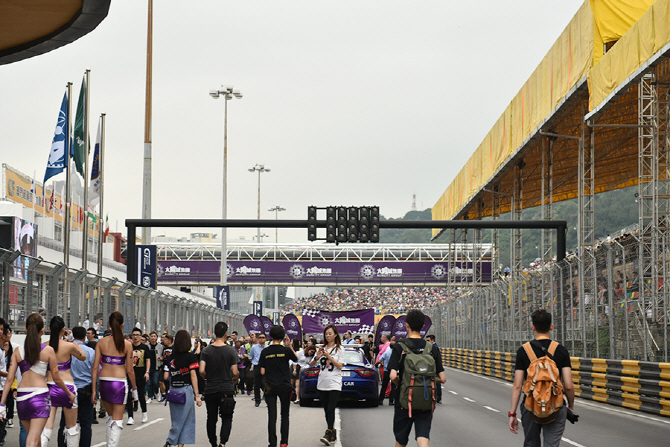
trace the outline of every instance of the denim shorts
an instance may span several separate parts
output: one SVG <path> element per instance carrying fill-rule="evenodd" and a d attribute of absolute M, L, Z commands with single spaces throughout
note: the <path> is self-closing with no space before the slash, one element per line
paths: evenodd
<path fill-rule="evenodd" d="M 397 406 L 394 410 L 393 429 L 394 435 L 397 442 L 402 445 L 408 445 L 409 437 L 413 424 L 415 431 L 415 439 L 422 437 L 429 439 L 432 421 L 432 411 L 421 411 L 413 410 L 411 419 L 409 416 L 409 411 Z"/>

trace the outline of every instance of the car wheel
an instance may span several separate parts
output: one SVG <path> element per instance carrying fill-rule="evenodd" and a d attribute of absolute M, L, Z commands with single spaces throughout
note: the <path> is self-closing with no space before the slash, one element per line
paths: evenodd
<path fill-rule="evenodd" d="M 309 407 L 313 406 L 313 399 L 303 398 L 300 399 L 299 405 L 302 407 Z"/>

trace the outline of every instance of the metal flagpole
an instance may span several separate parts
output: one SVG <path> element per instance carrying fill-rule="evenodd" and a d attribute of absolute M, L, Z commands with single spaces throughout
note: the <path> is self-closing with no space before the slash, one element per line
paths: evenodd
<path fill-rule="evenodd" d="M 103 246 L 104 231 L 103 227 L 104 223 L 103 219 L 104 211 L 104 163 L 105 141 L 105 120 L 106 114 L 102 112 L 100 119 L 101 136 L 99 157 L 99 166 L 100 184 L 99 197 L 100 203 L 98 233 L 98 261 L 97 272 L 100 277 L 102 274 Z"/>
<path fill-rule="evenodd" d="M 84 130 L 84 205 L 83 233 L 82 252 L 82 269 L 87 270 L 88 239 L 88 200 L 89 164 L 88 160 L 89 156 L 89 115 L 90 93 L 90 69 L 86 69 L 85 75 L 86 81 L 85 104 L 83 130 Z"/>
<path fill-rule="evenodd" d="M 146 78 L 145 113 L 144 165 L 143 168 L 143 190 L 142 217 L 145 219 L 151 219 L 151 207 L 152 141 L 152 131 L 151 127 L 152 111 L 152 39 L 153 17 L 153 0 L 148 0 L 148 16 L 147 39 Z M 142 244 L 151 244 L 151 228 L 146 227 L 142 229 Z"/>
<path fill-rule="evenodd" d="M 68 103 L 67 130 L 65 149 L 65 157 L 66 183 L 64 227 L 64 264 L 69 266 L 70 231 L 71 210 L 70 205 L 71 197 L 70 178 L 71 169 L 70 168 L 71 159 L 70 155 L 72 142 L 72 83 L 68 81 L 67 86 Z"/>

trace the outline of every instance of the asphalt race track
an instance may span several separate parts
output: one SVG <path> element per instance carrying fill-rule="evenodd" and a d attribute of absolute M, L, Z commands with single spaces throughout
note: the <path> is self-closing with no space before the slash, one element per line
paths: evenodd
<path fill-rule="evenodd" d="M 437 407 L 432 424 L 431 445 L 452 447 L 475 446 L 517 447 L 522 445 L 523 437 L 509 432 L 507 413 L 509 407 L 511 384 L 496 379 L 448 368 L 447 383 L 443 385 L 443 404 Z M 580 447 L 627 447 L 631 446 L 658 447 L 670 447 L 670 419 L 585 400 L 577 399 L 575 409 L 581 420 L 575 425 L 567 424 L 562 445 Z M 362 404 L 344 404 L 337 410 L 338 446 L 353 447 L 389 447 L 395 445 L 392 430 L 393 409 L 389 406 L 367 408 Z M 226 447 L 267 447 L 267 411 L 264 403 L 256 409 L 250 396 L 237 396 L 232 435 Z M 125 425 L 119 446 L 162 446 L 165 442 L 170 426 L 169 408 L 155 402 L 148 405 L 149 422 L 141 424 L 141 413 L 136 413 L 136 423 L 132 426 Z M 289 446 L 324 446 L 319 441 L 326 428 L 323 410 L 319 407 L 302 407 L 292 404 Z M 206 411 L 204 406 L 196 409 L 197 427 L 196 446 L 209 447 L 206 434 Z M 105 447 L 105 430 L 103 423 L 93 426 L 93 447 Z M 9 428 L 6 447 L 18 446 L 19 427 L 17 422 L 14 428 Z M 57 446 L 55 432 L 49 446 Z M 412 433 L 408 446 L 416 446 Z"/>

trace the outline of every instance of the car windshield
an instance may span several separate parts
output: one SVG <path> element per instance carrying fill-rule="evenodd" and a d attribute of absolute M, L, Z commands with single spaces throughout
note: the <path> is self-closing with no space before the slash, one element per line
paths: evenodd
<path fill-rule="evenodd" d="M 367 363 L 364 358 L 362 353 L 358 351 L 345 350 L 345 363 L 363 363 L 363 364 Z"/>

